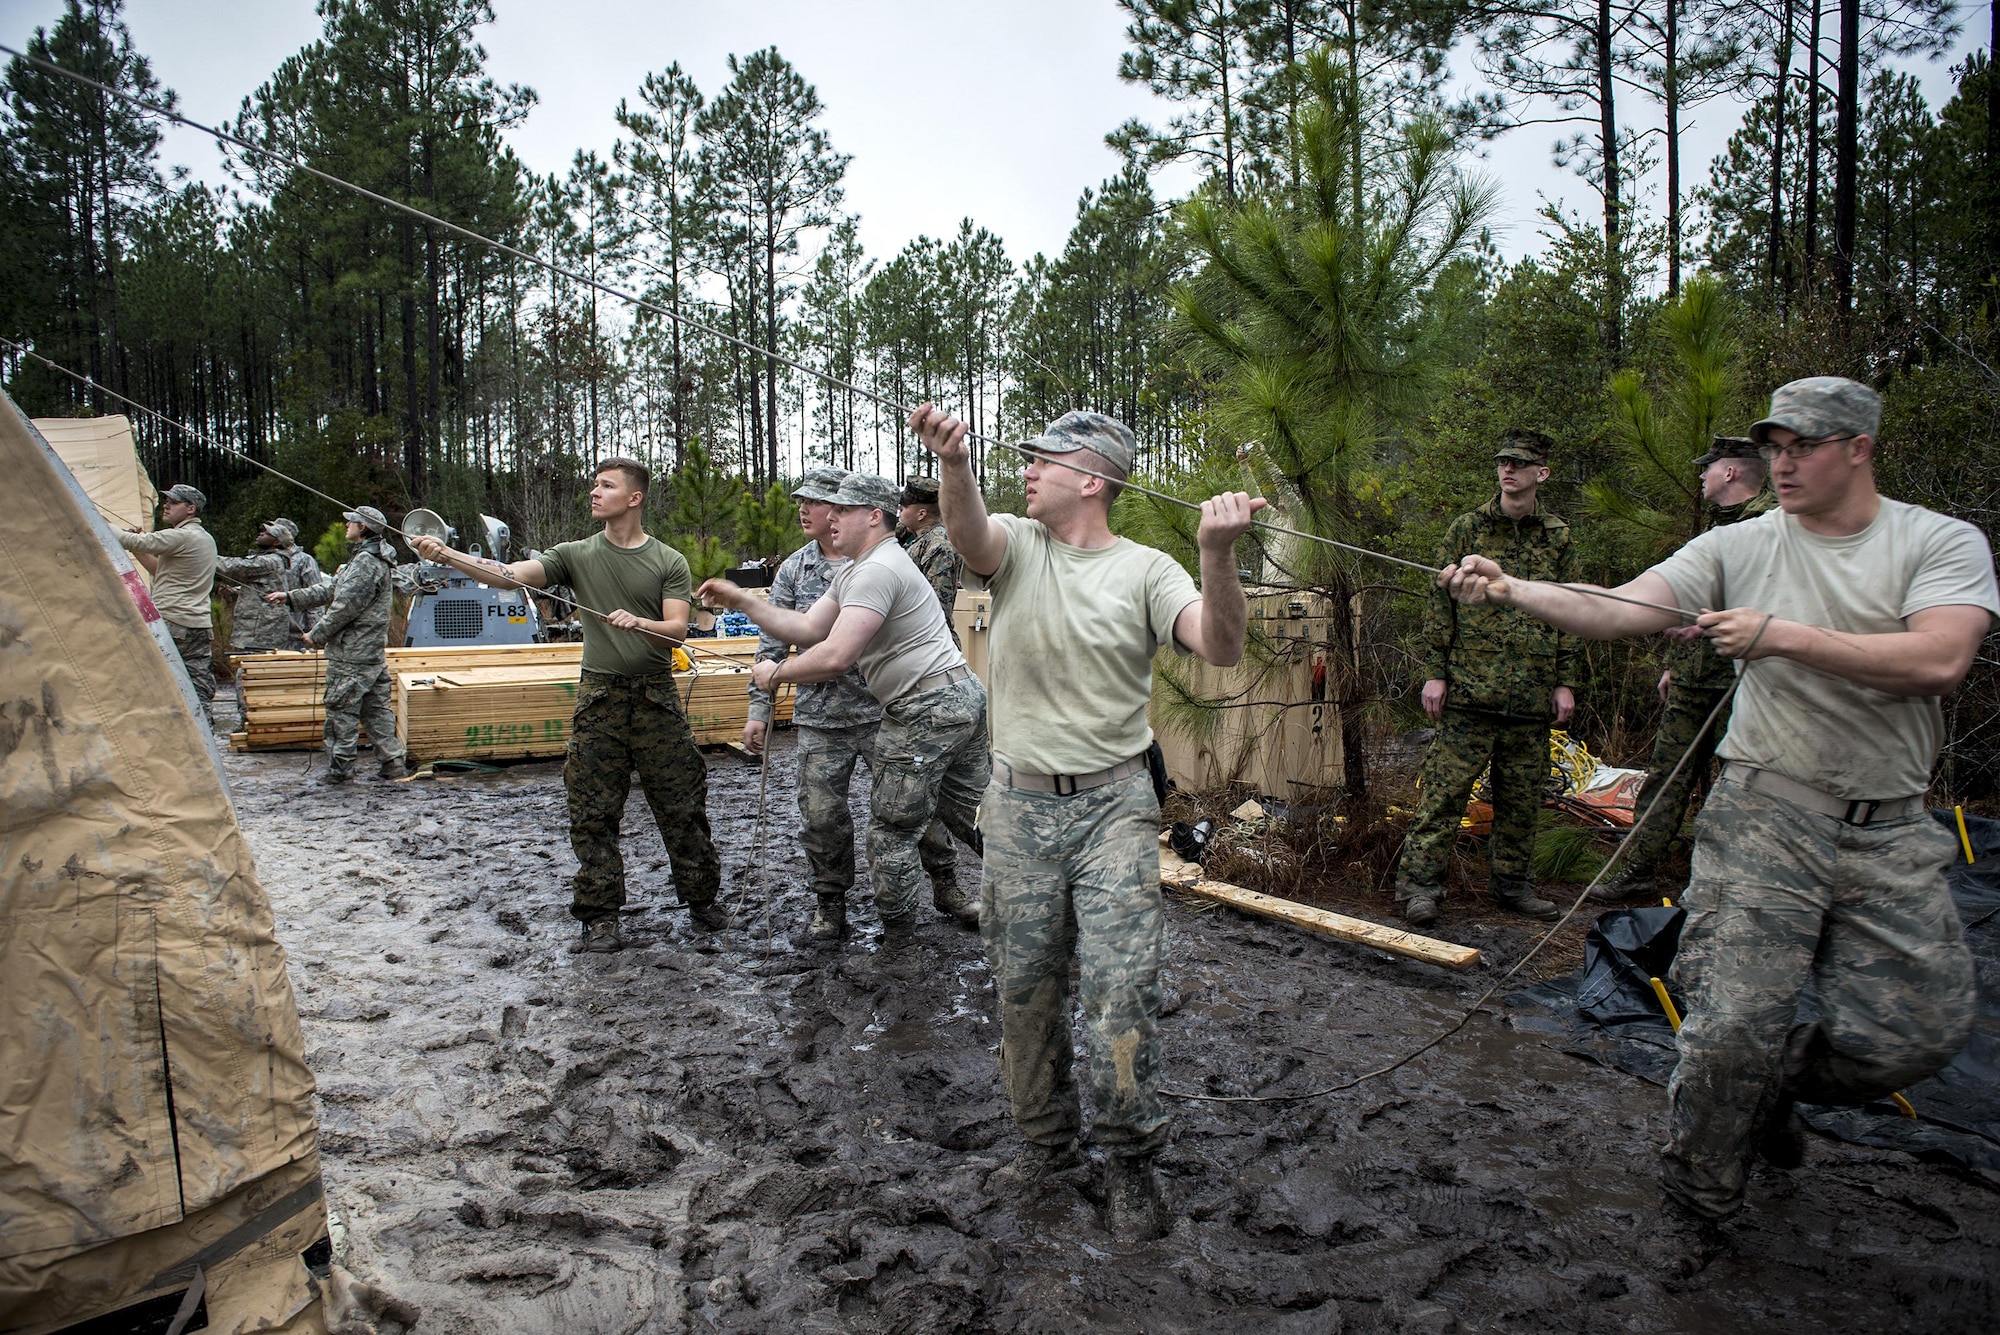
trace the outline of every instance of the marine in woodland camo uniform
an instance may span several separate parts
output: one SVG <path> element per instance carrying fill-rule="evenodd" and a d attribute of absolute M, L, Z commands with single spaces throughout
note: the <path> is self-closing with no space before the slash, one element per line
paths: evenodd
<path fill-rule="evenodd" d="M 1551 696 L 1573 678 L 1573 642 L 1540 621 L 1509 608 L 1460 605 L 1434 586 L 1427 605 L 1425 679 L 1447 682 L 1442 719 L 1420 768 L 1420 799 L 1398 863 L 1395 896 L 1413 925 L 1432 920 L 1418 901 L 1441 902 L 1451 854 L 1472 789 L 1490 763 L 1492 894 L 1503 905 L 1542 917 L 1554 907 L 1533 894 L 1533 856 L 1537 815 L 1549 781 Z M 1536 500 L 1533 512 L 1517 520 L 1505 515 L 1499 497 L 1454 520 L 1436 551 L 1440 567 L 1469 554 L 1487 555 L 1512 574 L 1560 582 L 1571 580 L 1572 550 L 1568 525 Z M 1545 466 L 1549 442 L 1535 433 L 1514 433 L 1494 458 Z"/>
<path fill-rule="evenodd" d="M 854 830 L 848 792 L 858 763 L 875 773 L 875 747 L 883 707 L 869 692 L 857 668 L 838 678 L 797 686 L 793 713 L 797 794 L 803 830 L 801 838 L 823 922 L 845 924 L 845 897 L 856 876 Z M 805 612 L 822 596 L 846 561 L 829 555 L 814 539 L 784 559 L 773 578 L 769 602 L 775 606 Z M 928 832 L 919 851 L 932 880 L 935 902 L 944 907 L 944 889 L 954 884 L 955 860 L 948 831 L 934 825 L 945 845 L 939 850 Z M 849 470 L 822 465 L 808 471 L 792 497 L 829 503 Z M 771 695 L 751 685 L 748 718 L 766 724 L 767 738 L 775 707 Z M 789 656 L 789 645 L 762 630 L 756 658 L 777 662 Z"/>
<path fill-rule="evenodd" d="M 183 482 L 161 493 L 164 519 L 166 502 L 186 509 L 186 517 L 148 534 L 114 531 L 113 535 L 125 550 L 154 558 L 158 562 L 151 581 L 151 598 L 168 630 L 196 697 L 205 712 L 212 703 L 215 691 L 211 599 L 217 555 L 215 543 L 196 516 L 205 505 L 205 494 Z"/>
<path fill-rule="evenodd" d="M 1701 728 L 1735 682 L 1735 664 L 1717 653 L 1705 636 L 1673 641 L 1663 656 L 1670 679 L 1646 775 L 1635 804 L 1636 811 L 1647 812 L 1650 804 L 1659 803 L 1630 841 L 1618 875 L 1595 892 L 1593 898 L 1609 903 L 1643 893 L 1649 896 L 1678 893 L 1680 886 L 1659 886 L 1654 880 L 1674 838 L 1679 834 L 1696 787 L 1705 785 L 1716 749 L 1727 730 L 1730 712 L 1726 706 L 1705 734 Z M 1761 495 L 1731 505 L 1704 504 L 1704 531 L 1738 522 L 1770 508 L 1768 497 Z M 1756 457 L 1756 446 L 1746 439 L 1717 437 L 1712 450 L 1696 459 L 1700 470 L 1719 460 Z M 1685 754 L 1688 759 L 1670 784 L 1666 781 Z M 1755 466 L 1760 476 L 1764 468 L 1760 459 Z"/>
<path fill-rule="evenodd" d="M 379 510 L 365 505 L 345 515 L 350 524 L 362 527 L 362 536 L 352 539 L 348 559 L 332 581 L 283 593 L 283 606 L 326 609 L 305 641 L 324 651 L 323 734 L 330 765 L 322 781 L 337 784 L 351 779 L 359 742 L 359 727 L 367 726 L 385 779 L 406 774 L 405 749 L 397 736 L 392 703 L 393 681 L 386 667 L 387 631 L 392 608 L 395 556 L 386 537 L 387 522 Z"/>

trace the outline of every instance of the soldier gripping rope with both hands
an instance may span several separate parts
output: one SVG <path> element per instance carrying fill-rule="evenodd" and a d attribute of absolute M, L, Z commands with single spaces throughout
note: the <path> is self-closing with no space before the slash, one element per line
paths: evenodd
<path fill-rule="evenodd" d="M 320 782 L 337 786 L 351 781 L 359 743 L 359 727 L 366 725 L 380 761 L 379 777 L 392 780 L 408 776 L 404 747 L 397 736 L 392 702 L 393 682 L 386 663 L 388 625 L 392 610 L 395 554 L 387 539 L 388 523 L 378 508 L 363 506 L 344 513 L 350 557 L 333 579 L 305 588 L 267 593 L 265 602 L 298 609 L 325 608 L 314 627 L 298 636 L 307 647 L 324 650 L 325 676 L 322 698 L 324 741 L 330 763 Z"/>
<path fill-rule="evenodd" d="M 582 924 L 581 950 L 606 954 L 623 948 L 617 915 L 627 898 L 619 831 L 635 770 L 669 856 L 675 888 L 696 929 L 715 932 L 732 924 L 718 900 L 722 869 L 710 835 L 706 804 L 706 765 L 695 743 L 673 672 L 674 645 L 687 637 L 692 580 L 686 558 L 644 531 L 643 508 L 652 473 L 637 460 L 613 456 L 597 464 L 590 496 L 591 514 L 604 528 L 588 539 L 558 544 L 539 557 L 507 564 L 479 561 L 428 536 L 413 540 L 419 554 L 488 584 L 536 589 L 567 584 L 582 605 L 606 611 L 605 617 L 585 615 L 582 666 L 564 772 L 572 844 L 578 860 L 571 913 Z"/>
<path fill-rule="evenodd" d="M 1674 626 L 1660 633 L 1671 645 L 1658 687 L 1663 707 L 1645 780 L 1636 798 L 1635 811 L 1646 812 L 1656 801 L 1659 807 L 1632 836 L 1617 875 L 1592 891 L 1592 899 L 1612 903 L 1639 898 L 1678 897 L 1682 885 L 1660 883 L 1659 868 L 1682 824 L 1696 787 L 1705 780 L 1719 741 L 1725 735 L 1730 711 L 1724 700 L 1735 677 L 1735 664 L 1718 654 L 1698 626 Z M 1764 490 L 1768 471 L 1754 442 L 1746 438 L 1717 436 L 1710 450 L 1697 458 L 1704 506 L 1704 531 L 1736 522 L 1770 508 Z M 1702 726 L 1719 704 L 1724 708 L 1705 733 Z M 1674 772 L 1684 754 L 1688 761 Z"/>
<path fill-rule="evenodd" d="M 1716 1224 L 1740 1210 L 1753 1157 L 1795 1168 L 1805 1151 L 1794 1102 L 1845 1105 L 1875 1101 L 1944 1067 L 1968 1038 L 1976 1011 L 1973 962 L 1944 877 L 1957 845 L 1923 807 L 1944 731 L 1939 699 L 1959 687 L 2000 611 L 1992 550 L 1974 525 L 1880 496 L 1874 474 L 1881 400 L 1863 384 L 1821 376 L 1783 385 L 1750 433 L 1768 464 L 1779 508 L 1705 533 L 1619 590 L 1621 594 L 1698 613 L 1701 631 L 1742 676 L 1729 730 L 1718 749 L 1724 772 L 1699 818 L 1675 977 L 1686 999 L 1662 1168 L 1663 1222 L 1654 1244 L 1663 1267 L 1686 1274 L 1702 1267 L 1723 1244 Z M 1460 604 L 1512 608 L 1573 634 L 1602 640 L 1651 633 L 1680 623 L 1673 615 L 1517 577 L 1487 557 L 1469 554 L 1438 577 Z M 1799 1000 L 1810 982 L 1818 1013 L 1802 1019 Z"/>
<path fill-rule="evenodd" d="M 1157 1238 L 1167 1227 L 1152 1162 L 1168 1138 L 1160 1097 L 1159 1013 L 1164 934 L 1158 851 L 1159 801 L 1149 769 L 1152 659 L 1164 644 L 1226 667 L 1242 657 L 1248 612 L 1232 549 L 1264 502 L 1235 492 L 1204 502 L 1199 530 L 1202 588 L 1169 556 L 1112 534 L 1108 515 L 1121 485 L 1061 466 L 1064 460 L 1115 479 L 1130 474 L 1137 445 L 1128 427 L 1098 413 L 1068 413 L 1024 446 L 1027 517 L 988 515 L 964 445 L 968 425 L 927 405 L 911 414 L 910 426 L 940 460 L 940 496 L 951 544 L 992 595 L 990 650 L 995 755 L 982 816 L 986 871 L 979 916 L 1001 1008 L 1001 1074 L 1025 1148 L 986 1185 L 997 1196 L 1033 1192 L 1046 1177 L 1077 1165 L 1081 1110 L 1072 1068 L 1069 969 L 1076 959 L 1088 1032 L 1095 1137 L 1110 1153 L 1105 1192 L 1107 1227 L 1120 1237 Z"/>
<path fill-rule="evenodd" d="M 727 580 L 708 580 L 699 591 L 705 603 L 741 610 L 774 638 L 804 649 L 796 658 L 758 660 L 752 683 L 767 694 L 780 685 L 832 681 L 857 668 L 883 712 L 874 747 L 868 858 L 891 976 L 915 977 L 918 964 L 912 952 L 921 861 L 919 843 L 932 820 L 940 820 L 960 841 L 977 848 L 976 813 L 989 776 L 986 693 L 955 645 L 935 593 L 894 538 L 893 521 L 899 494 L 893 483 L 874 474 L 850 473 L 832 495 L 828 535 L 834 554 L 849 561 L 809 610 L 793 610 L 757 599 Z"/>
<path fill-rule="evenodd" d="M 867 765 L 872 776 L 882 705 L 869 691 L 858 670 L 852 668 L 838 677 L 797 686 L 793 714 L 798 805 L 816 909 L 805 936 L 812 945 L 832 946 L 847 938 L 846 896 L 855 879 L 854 830 L 847 797 L 857 763 Z M 829 549 L 834 496 L 849 472 L 831 465 L 811 468 L 792 493 L 807 542 L 780 564 L 768 594 L 771 606 L 797 611 L 810 610 L 849 561 Z M 940 912 L 976 924 L 976 904 L 957 886 L 949 833 L 934 821 L 920 844 L 920 857 L 933 885 L 933 902 Z M 768 743 L 774 704 L 771 693 L 752 685 L 744 738 L 745 750 L 760 756 Z M 757 659 L 776 663 L 789 655 L 786 642 L 767 631 L 761 633 Z M 934 846 L 942 832 L 944 849 Z"/>

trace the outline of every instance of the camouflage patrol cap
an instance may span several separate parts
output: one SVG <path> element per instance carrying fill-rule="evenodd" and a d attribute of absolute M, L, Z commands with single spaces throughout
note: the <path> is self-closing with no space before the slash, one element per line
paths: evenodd
<path fill-rule="evenodd" d="M 880 509 L 893 520 L 894 514 L 899 507 L 900 492 L 896 486 L 886 478 L 874 474 L 854 472 L 848 474 L 830 500 L 833 505 L 841 507 L 856 507 Z"/>
<path fill-rule="evenodd" d="M 388 530 L 388 522 L 382 512 L 375 507 L 363 505 L 352 511 L 343 511 L 343 518 L 351 522 L 361 523 L 369 532 L 384 533 Z"/>
<path fill-rule="evenodd" d="M 1067 413 L 1051 422 L 1040 436 L 1022 443 L 1017 448 L 1029 454 L 1059 455 L 1087 449 L 1101 456 L 1121 474 L 1129 474 L 1136 461 L 1136 438 L 1128 426 L 1103 414 L 1080 410 Z"/>
<path fill-rule="evenodd" d="M 1747 437 L 1714 436 L 1711 449 L 1693 460 L 1697 471 L 1704 471 L 1713 463 L 1728 459 L 1761 459 L 1756 442 Z"/>
<path fill-rule="evenodd" d="M 1510 430 L 1503 436 L 1501 448 L 1492 456 L 1496 459 L 1511 459 L 1539 466 L 1547 466 L 1554 444 L 1551 438 L 1539 432 L 1518 428 Z"/>
<path fill-rule="evenodd" d="M 822 465 L 809 468 L 799 483 L 790 493 L 793 498 L 825 502 L 831 502 L 833 497 L 849 474 L 848 470 L 830 465 Z"/>
<path fill-rule="evenodd" d="M 198 510 L 205 508 L 206 498 L 203 492 L 189 484 L 182 483 L 173 485 L 160 494 L 162 499 L 192 505 Z"/>
<path fill-rule="evenodd" d="M 938 507 L 939 491 L 939 481 L 934 478 L 914 476 L 906 478 L 901 496 L 901 503 L 905 505 L 921 505 L 934 508 Z"/>
<path fill-rule="evenodd" d="M 1860 435 L 1875 436 L 1880 428 L 1881 399 L 1871 388 L 1845 377 L 1824 376 L 1796 380 L 1779 387 L 1773 394 L 1768 416 L 1750 426 L 1750 437 L 1758 446 L 1768 444 L 1772 428 L 1785 428 L 1806 439 Z"/>
<path fill-rule="evenodd" d="M 268 532 L 282 541 L 290 542 L 295 540 L 298 532 L 298 525 L 288 518 L 278 517 L 267 521 L 262 527 L 264 532 Z"/>

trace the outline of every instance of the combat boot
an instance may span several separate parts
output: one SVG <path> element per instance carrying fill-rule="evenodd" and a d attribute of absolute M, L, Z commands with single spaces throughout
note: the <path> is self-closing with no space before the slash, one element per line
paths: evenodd
<path fill-rule="evenodd" d="M 711 900 L 703 903 L 688 905 L 691 923 L 702 931 L 713 932 L 728 929 L 734 925 L 734 919 L 717 901 Z"/>
<path fill-rule="evenodd" d="M 353 772 L 351 767 L 345 766 L 329 766 L 327 770 L 322 773 L 318 780 L 319 785 L 330 787 L 350 784 L 353 779 Z"/>
<path fill-rule="evenodd" d="M 1152 1155 L 1120 1156 L 1114 1155 L 1107 1164 L 1105 1190 L 1105 1221 L 1107 1232 L 1120 1239 L 1131 1241 L 1151 1241 L 1166 1235 L 1169 1220 L 1155 1178 Z"/>
<path fill-rule="evenodd" d="M 1642 1250 L 1653 1269 L 1669 1281 L 1686 1280 L 1704 1269 L 1727 1248 L 1719 1222 L 1690 1208 L 1670 1195 L 1663 1195 L 1657 1223 L 1645 1239 Z"/>
<path fill-rule="evenodd" d="M 399 780 L 409 777 L 410 771 L 403 758 L 392 758 L 383 761 L 378 770 L 378 776 L 383 780 L 392 781 Z"/>
<path fill-rule="evenodd" d="M 1081 1160 L 1074 1140 L 1055 1146 L 1029 1143 L 1007 1164 L 989 1174 L 984 1185 L 986 1195 L 996 1198 L 1023 1198 L 1037 1191 L 1047 1179 L 1077 1166 Z"/>
<path fill-rule="evenodd" d="M 1661 898 L 1663 892 L 1654 869 L 1628 865 L 1590 891 L 1589 897 L 1592 901 L 1602 903 L 1619 903 L 1636 900 Z"/>
<path fill-rule="evenodd" d="M 615 953 L 621 951 L 624 945 L 616 916 L 601 918 L 583 924 L 579 950 L 588 953 Z"/>
<path fill-rule="evenodd" d="M 939 912 L 964 926 L 976 929 L 980 924 L 978 897 L 969 894 L 958 884 L 956 876 L 933 878 L 933 904 Z"/>
<path fill-rule="evenodd" d="M 885 976 L 900 982 L 914 982 L 922 976 L 922 958 L 916 935 L 914 913 L 893 917 L 884 917 L 881 942 L 878 951 L 878 967 Z"/>
<path fill-rule="evenodd" d="M 1434 887 L 1410 884 L 1398 884 L 1396 892 L 1400 913 L 1410 927 L 1423 927 L 1435 922 L 1438 916 L 1438 901 L 1443 897 L 1441 891 Z"/>
<path fill-rule="evenodd" d="M 1537 896 L 1528 882 L 1504 881 L 1496 878 L 1492 885 L 1493 898 L 1501 907 L 1534 919 L 1550 920 L 1560 916 L 1560 909 L 1554 902 Z"/>
<path fill-rule="evenodd" d="M 807 930 L 808 944 L 819 947 L 834 947 L 848 938 L 849 930 L 846 914 L 846 898 L 843 894 L 820 894 L 817 898 L 817 906 Z"/>
<path fill-rule="evenodd" d="M 1797 1112 L 1794 1099 L 1782 1094 L 1760 1125 L 1755 1136 L 1756 1153 L 1767 1163 L 1782 1170 L 1793 1170 L 1803 1166 L 1806 1156 L 1805 1124 Z"/>

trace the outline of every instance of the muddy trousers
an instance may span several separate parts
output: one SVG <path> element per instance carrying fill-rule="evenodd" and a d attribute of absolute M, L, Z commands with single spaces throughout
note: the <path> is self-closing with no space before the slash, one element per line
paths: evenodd
<path fill-rule="evenodd" d="M 848 796 L 857 762 L 875 772 L 878 725 L 871 723 L 842 728 L 822 728 L 796 724 L 797 796 L 802 825 L 801 842 L 807 856 L 813 891 L 820 896 L 842 895 L 854 884 L 856 873 L 854 827 Z M 919 843 L 920 862 L 935 883 L 954 879 L 956 859 L 950 834 L 941 821 L 932 821 Z"/>
<path fill-rule="evenodd" d="M 209 627 L 188 627 L 167 621 L 167 628 L 191 683 L 196 697 L 205 708 L 212 703 L 215 692 L 213 660 L 213 633 Z"/>
<path fill-rule="evenodd" d="M 721 884 L 720 865 L 706 815 L 706 766 L 693 738 L 672 674 L 634 678 L 584 670 L 580 679 L 564 771 L 572 845 L 580 864 L 574 880 L 572 916 L 585 923 L 614 915 L 627 899 L 619 834 L 634 772 L 655 819 L 670 860 L 673 881 L 682 902 L 695 906 L 713 903 Z"/>
<path fill-rule="evenodd" d="M 1637 797 L 1636 810 L 1644 813 L 1656 799 L 1659 805 L 1629 844 L 1622 869 L 1641 875 L 1650 874 L 1664 858 L 1674 836 L 1679 832 L 1695 789 L 1706 779 L 1720 738 L 1726 730 L 1731 709 L 1725 708 L 1707 733 L 1695 740 L 1710 712 L 1727 692 L 1727 688 L 1686 687 L 1672 682 L 1656 733 L 1646 777 Z M 1685 753 L 1688 760 L 1670 784 L 1666 781 Z"/>
<path fill-rule="evenodd" d="M 976 825 L 979 803 L 990 781 L 991 759 L 987 744 L 986 694 L 976 677 L 963 680 L 887 706 L 876 739 L 867 849 L 877 910 L 884 921 L 907 921 L 916 910 L 924 862 L 920 846 L 928 828 L 936 820 L 969 847 L 978 839 Z"/>
<path fill-rule="evenodd" d="M 1494 891 L 1524 893 L 1533 886 L 1533 858 L 1537 813 L 1550 773 L 1549 730 L 1547 722 L 1447 709 L 1420 767 L 1421 796 L 1397 867 L 1396 894 L 1399 903 L 1417 892 L 1440 897 L 1466 805 L 1480 774 L 1490 765 L 1493 820 L 1490 850 Z"/>
<path fill-rule="evenodd" d="M 1681 1057 L 1669 1085 L 1669 1139 L 1663 1154 L 1663 1185 L 1668 1193 L 1704 1216 L 1723 1218 L 1741 1206 L 1757 1132 L 1782 1097 L 1837 1106 L 1874 1101 L 1944 1067 L 1970 1035 L 1975 1001 L 1973 961 L 1943 875 L 1957 842 L 1928 816 L 1863 827 L 1851 826 L 1725 779 L 1715 788 L 1698 820 L 1691 881 L 1682 901 L 1688 913 L 1673 971 L 1688 1012 L 1677 1039 Z M 1808 979 L 1816 985 L 1821 1016 L 1802 1024 L 1798 1001 Z"/>
<path fill-rule="evenodd" d="M 328 660 L 322 702 L 324 716 L 323 736 L 331 773 L 351 773 L 358 752 L 360 727 L 366 726 L 378 757 L 384 763 L 403 760 L 406 751 L 398 738 L 392 704 L 392 679 L 384 663 L 358 664 Z"/>
<path fill-rule="evenodd" d="M 1001 1071 L 1014 1121 L 1027 1141 L 1044 1146 L 1063 1146 L 1077 1136 L 1082 1119 L 1074 1076 L 1069 969 L 1075 956 L 1088 1039 L 1094 1137 L 1115 1155 L 1153 1154 L 1167 1142 L 1167 1122 L 1158 1091 L 1161 1058 L 1158 1030 L 1164 938 L 1158 847 L 1159 811 L 1148 774 L 1143 772 L 1068 797 L 993 785 L 981 813 L 986 857 L 980 921 L 1001 1009 Z"/>

